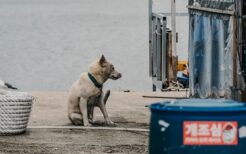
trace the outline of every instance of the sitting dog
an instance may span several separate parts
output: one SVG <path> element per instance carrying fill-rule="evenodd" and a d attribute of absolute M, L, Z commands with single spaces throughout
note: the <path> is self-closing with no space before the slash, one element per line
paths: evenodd
<path fill-rule="evenodd" d="M 122 75 L 114 69 L 114 66 L 105 59 L 104 54 L 100 58 L 89 65 L 89 71 L 83 73 L 79 79 L 73 83 L 69 92 L 68 101 L 68 116 L 71 121 L 74 125 L 78 125 L 91 126 L 91 123 L 93 123 L 93 117 L 94 107 L 99 107 L 104 117 L 106 125 L 114 126 L 116 125 L 110 120 L 107 111 L 105 107 L 106 103 L 111 91 L 107 91 L 105 95 L 103 93 L 103 84 L 109 79 L 118 80 Z"/>

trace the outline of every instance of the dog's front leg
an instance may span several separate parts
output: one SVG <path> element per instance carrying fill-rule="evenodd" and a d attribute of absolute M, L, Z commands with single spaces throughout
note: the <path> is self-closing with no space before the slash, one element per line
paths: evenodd
<path fill-rule="evenodd" d="M 106 124 L 110 126 L 116 126 L 116 124 L 110 120 L 110 119 L 107 112 L 104 102 L 103 103 L 102 98 L 99 105 L 99 107 L 104 117 Z"/>
<path fill-rule="evenodd" d="M 84 126 L 88 127 L 92 125 L 88 122 L 88 118 L 87 103 L 87 99 L 86 99 L 82 97 L 80 97 L 80 103 L 79 101 L 80 109 L 81 111 L 83 116 L 83 120 Z"/>

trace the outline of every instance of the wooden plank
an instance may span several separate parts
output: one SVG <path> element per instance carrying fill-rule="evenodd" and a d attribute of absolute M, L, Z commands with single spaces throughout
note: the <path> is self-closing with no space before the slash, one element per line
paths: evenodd
<path fill-rule="evenodd" d="M 178 56 L 172 56 L 172 67 L 173 71 L 172 69 L 173 73 L 173 81 L 175 81 L 176 83 L 177 79 L 177 70 L 178 60 Z"/>
<path fill-rule="evenodd" d="M 201 7 L 199 6 L 187 5 L 187 8 L 193 10 L 197 10 L 201 11 L 210 12 L 221 14 L 231 15 L 234 16 L 235 15 L 235 11 L 225 10 L 216 9 L 212 8 Z"/>
<path fill-rule="evenodd" d="M 168 82 L 172 80 L 174 77 L 173 70 L 172 66 L 173 68 L 172 61 L 172 32 L 170 31 L 168 31 L 167 36 L 168 40 L 167 38 L 168 42 L 167 40 L 167 66 L 168 64 L 167 69 L 168 67 L 167 76 L 167 80 Z"/>

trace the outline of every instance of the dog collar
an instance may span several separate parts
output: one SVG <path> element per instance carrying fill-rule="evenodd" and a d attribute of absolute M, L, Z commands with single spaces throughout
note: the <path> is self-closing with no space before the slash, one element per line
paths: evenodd
<path fill-rule="evenodd" d="M 88 73 L 88 76 L 93 83 L 97 88 L 102 88 L 103 85 L 98 82 L 91 73 Z"/>

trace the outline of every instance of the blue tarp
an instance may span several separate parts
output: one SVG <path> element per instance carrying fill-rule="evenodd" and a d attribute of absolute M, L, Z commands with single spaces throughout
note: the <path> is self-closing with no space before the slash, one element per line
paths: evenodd
<path fill-rule="evenodd" d="M 233 82 L 233 44 L 233 17 L 228 15 L 217 14 L 192 10 L 190 10 L 190 20 L 189 24 L 190 29 L 189 36 L 189 59 L 190 81 L 190 93 L 191 97 L 206 98 L 232 98 L 232 89 L 236 88 Z M 240 76 L 240 71 L 242 70 L 237 70 L 238 76 Z"/>

